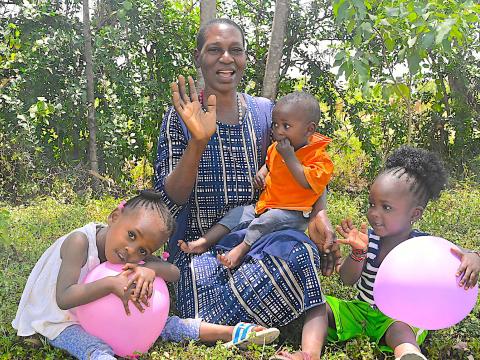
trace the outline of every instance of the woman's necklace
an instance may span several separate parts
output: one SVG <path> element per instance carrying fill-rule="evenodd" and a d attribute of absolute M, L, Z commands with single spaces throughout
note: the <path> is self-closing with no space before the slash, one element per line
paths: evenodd
<path fill-rule="evenodd" d="M 243 132 L 242 127 L 235 129 L 235 125 L 242 125 L 242 121 L 245 114 L 244 113 L 240 95 L 236 92 L 237 114 L 237 124 L 233 123 L 223 123 L 217 120 L 217 134 L 220 147 L 224 150 L 220 150 L 226 155 L 224 159 L 222 155 L 222 161 L 230 161 L 233 166 L 233 178 L 235 183 L 234 188 L 235 188 L 234 197 L 238 205 L 239 201 L 239 189 L 237 167 L 242 168 L 241 160 L 236 158 L 236 152 L 242 150 L 235 150 L 234 140 L 232 134 L 232 130 L 235 132 L 239 131 L 243 139 Z M 203 111 L 206 112 L 206 108 L 204 105 L 204 92 L 202 91 L 199 96 L 199 98 Z M 243 148 L 244 140 L 242 141 L 240 146 Z M 224 132 L 224 136 L 220 136 L 222 132 Z M 227 196 L 226 200 L 229 204 L 228 196 Z"/>
<path fill-rule="evenodd" d="M 237 92 L 236 95 L 237 109 L 238 123 L 239 124 L 243 123 L 242 122 L 243 116 L 243 109 L 241 101 L 240 96 Z M 199 99 L 202 105 L 202 109 L 205 113 L 207 110 L 204 104 L 204 95 L 203 90 L 200 94 Z"/>
<path fill-rule="evenodd" d="M 236 96 L 237 100 L 238 118 L 238 123 L 241 124 L 243 117 L 243 110 L 240 98 L 240 96 L 237 92 Z"/>

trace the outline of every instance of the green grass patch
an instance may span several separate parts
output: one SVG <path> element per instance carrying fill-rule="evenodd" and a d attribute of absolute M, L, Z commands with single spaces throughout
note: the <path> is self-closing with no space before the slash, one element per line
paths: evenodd
<path fill-rule="evenodd" d="M 30 271 L 37 260 L 49 245 L 59 237 L 91 221 L 105 222 L 109 213 L 119 201 L 109 197 L 98 200 L 78 198 L 67 203 L 51 198 L 39 198 L 32 206 L 0 207 L 0 359 L 69 359 L 66 354 L 50 346 L 40 337 L 21 338 L 16 336 L 10 324 L 15 315 L 17 305 Z M 417 224 L 419 229 L 447 239 L 463 247 L 480 249 L 480 187 L 469 184 L 461 184 L 448 191 L 437 201 L 429 204 L 422 220 Z M 246 351 L 226 350 L 221 345 L 211 346 L 195 343 L 180 344 L 157 342 L 150 352 L 139 359 L 268 359 L 280 346 L 298 350 L 303 318 L 282 329 L 282 334 L 277 344 L 265 347 L 253 346 Z M 451 328 L 430 333 L 423 347 L 423 351 L 429 359 L 480 359 L 480 301 L 466 320 Z M 361 337 L 341 344 L 328 344 L 322 359 L 393 359 L 391 355 L 385 356 L 366 338 Z M 340 193 L 331 193 L 329 199 L 329 215 L 333 224 L 337 224 L 342 218 L 351 217 L 356 224 L 366 220 L 365 215 L 367 199 L 365 195 L 354 196 Z M 349 298 L 355 295 L 354 288 L 341 286 L 337 275 L 323 279 L 323 287 L 326 294 Z"/>

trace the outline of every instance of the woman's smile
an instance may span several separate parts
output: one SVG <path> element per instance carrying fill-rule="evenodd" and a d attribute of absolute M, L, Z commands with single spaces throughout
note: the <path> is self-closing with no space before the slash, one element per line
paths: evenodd
<path fill-rule="evenodd" d="M 235 77 L 236 72 L 233 70 L 220 70 L 215 73 L 222 79 L 224 79 L 232 81 Z"/>

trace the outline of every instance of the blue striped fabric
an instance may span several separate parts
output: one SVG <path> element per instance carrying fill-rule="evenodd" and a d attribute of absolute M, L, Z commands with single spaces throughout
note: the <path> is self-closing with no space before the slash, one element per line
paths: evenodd
<path fill-rule="evenodd" d="M 252 178 L 264 162 L 267 147 L 270 141 L 270 128 L 272 103 L 265 99 L 246 96 L 247 111 L 240 125 L 217 124 L 217 131 L 212 137 L 201 159 L 196 184 L 188 203 L 183 208 L 172 203 L 163 189 L 164 179 L 175 167 L 184 151 L 188 141 L 176 112 L 170 107 L 163 119 L 157 152 L 155 186 L 162 193 L 167 204 L 174 214 L 182 216 L 187 220 L 177 224 L 179 229 L 169 242 L 172 261 L 180 268 L 181 278 L 176 285 L 177 309 L 182 317 L 200 317 L 209 322 L 234 325 L 240 321 L 254 322 L 266 326 L 281 326 L 289 323 L 309 308 L 324 303 L 318 272 L 319 258 L 317 250 L 305 241 L 305 235 L 300 233 L 291 237 L 299 243 L 292 247 L 290 254 L 283 258 L 267 255 L 261 259 L 248 258 L 239 268 L 232 270 L 223 268 L 216 259 L 217 252 L 213 249 L 201 255 L 188 255 L 175 248 L 177 239 L 194 240 L 201 236 L 229 210 L 235 207 L 254 203 L 259 195 L 252 187 Z"/>

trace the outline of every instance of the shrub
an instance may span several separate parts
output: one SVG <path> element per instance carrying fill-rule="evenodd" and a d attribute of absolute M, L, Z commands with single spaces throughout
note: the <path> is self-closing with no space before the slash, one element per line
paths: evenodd
<path fill-rule="evenodd" d="M 0 206 L 0 359 L 52 359 L 69 358 L 64 353 L 49 346 L 45 341 L 38 337 L 24 339 L 16 336 L 10 324 L 15 314 L 17 305 L 29 272 L 40 255 L 56 238 L 90 221 L 103 221 L 119 201 L 111 196 L 95 200 L 86 196 L 74 198 L 70 203 L 53 198 L 39 198 L 29 206 Z M 480 190 L 478 186 L 462 182 L 445 192 L 438 201 L 429 204 L 422 220 L 419 224 L 420 229 L 453 241 L 462 246 L 480 249 L 480 235 L 478 225 L 480 221 Z M 298 349 L 303 319 L 299 319 L 283 329 L 279 345 L 261 347 L 253 346 L 246 351 L 228 350 L 219 345 L 211 347 L 195 343 L 180 344 L 157 342 L 148 354 L 139 359 L 240 359 L 267 359 L 279 348 Z M 480 359 L 480 301 L 473 312 L 456 326 L 440 331 L 431 332 L 423 346 L 423 351 L 429 359 Z M 345 343 L 327 344 L 322 359 L 334 360 L 341 359 L 392 359 L 394 355 L 381 353 L 377 347 L 363 336 Z M 351 195 L 332 190 L 329 195 L 329 212 L 333 225 L 349 215 L 357 225 L 365 220 L 365 194 Z M 323 279 L 323 289 L 325 293 L 344 298 L 352 298 L 357 292 L 351 287 L 342 286 L 337 275 Z"/>
<path fill-rule="evenodd" d="M 333 176 L 329 186 L 334 190 L 352 192 L 359 192 L 365 190 L 368 185 L 368 180 L 365 172 L 368 168 L 370 164 L 369 158 L 362 148 L 359 139 L 354 135 L 352 131 L 338 130 L 334 133 L 332 144 L 329 149 L 335 168 Z"/>

